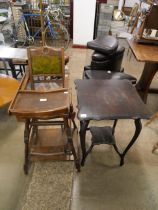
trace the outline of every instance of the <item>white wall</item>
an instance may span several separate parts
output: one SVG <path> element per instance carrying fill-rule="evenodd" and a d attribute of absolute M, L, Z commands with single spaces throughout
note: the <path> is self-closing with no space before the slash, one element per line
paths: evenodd
<path fill-rule="evenodd" d="M 96 0 L 74 0 L 73 7 L 74 5 L 73 11 L 74 15 L 73 16 L 73 44 L 76 45 L 86 45 L 88 41 L 90 41 L 93 39 L 94 25 L 95 14 Z"/>

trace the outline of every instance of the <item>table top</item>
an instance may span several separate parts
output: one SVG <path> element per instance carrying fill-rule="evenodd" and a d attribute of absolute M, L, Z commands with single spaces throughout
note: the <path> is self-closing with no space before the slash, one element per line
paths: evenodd
<path fill-rule="evenodd" d="M 17 90 L 19 86 L 19 82 L 13 78 L 3 74 L 0 74 L 0 107 L 1 107 L 9 103 L 15 95 Z"/>
<path fill-rule="evenodd" d="M 158 64 L 158 46 L 154 45 L 144 44 L 137 43 L 137 42 L 133 40 L 135 39 L 127 39 L 127 41 L 133 53 L 138 61 L 149 62 L 157 62 Z"/>
<path fill-rule="evenodd" d="M 14 48 L 10 47 L 0 46 L 0 58 L 3 59 L 13 59 L 26 60 L 28 59 L 27 54 L 27 49 L 21 48 Z"/>
<path fill-rule="evenodd" d="M 136 91 L 135 87 L 127 80 L 119 80 L 115 79 L 107 80 L 94 80 L 76 80 L 75 83 L 77 91 L 78 107 L 78 116 L 79 120 L 102 120 L 106 119 L 110 120 L 119 119 L 147 119 L 151 117 L 151 114 L 145 105 Z"/>

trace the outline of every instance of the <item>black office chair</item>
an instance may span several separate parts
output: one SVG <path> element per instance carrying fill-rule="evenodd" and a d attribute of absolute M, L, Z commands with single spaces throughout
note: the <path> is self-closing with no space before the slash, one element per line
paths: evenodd
<path fill-rule="evenodd" d="M 107 36 L 99 37 L 94 40 L 87 43 L 87 47 L 90 49 L 94 50 L 92 57 L 91 64 L 87 66 L 84 67 L 83 78 L 86 79 L 127 79 L 131 81 L 134 85 L 136 82 L 136 78 L 130 75 L 123 72 L 124 70 L 122 67 L 122 62 L 125 49 L 125 48 L 118 45 L 118 41 L 115 37 L 111 36 Z"/>

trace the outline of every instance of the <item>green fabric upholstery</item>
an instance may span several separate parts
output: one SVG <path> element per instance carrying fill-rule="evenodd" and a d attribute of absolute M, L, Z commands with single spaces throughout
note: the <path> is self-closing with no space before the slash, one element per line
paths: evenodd
<path fill-rule="evenodd" d="M 32 68 L 33 74 L 60 74 L 62 69 L 61 68 L 61 60 L 58 55 L 51 56 L 43 55 L 45 56 L 41 55 L 36 55 L 38 56 L 33 56 L 32 59 Z"/>

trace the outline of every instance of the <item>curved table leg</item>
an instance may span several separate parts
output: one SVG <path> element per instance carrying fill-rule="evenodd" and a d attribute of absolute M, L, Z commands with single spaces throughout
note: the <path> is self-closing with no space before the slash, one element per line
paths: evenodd
<path fill-rule="evenodd" d="M 114 136 L 116 126 L 118 121 L 117 119 L 115 120 L 114 121 L 112 129 L 112 133 Z"/>
<path fill-rule="evenodd" d="M 82 152 L 82 155 L 81 166 L 84 166 L 85 160 L 87 155 L 86 154 L 86 149 L 85 142 L 86 132 L 89 122 L 90 121 L 80 121 L 80 133 L 79 131 L 80 135 L 80 140 Z"/>
<path fill-rule="evenodd" d="M 121 161 L 120 159 L 120 165 L 121 167 L 124 163 L 124 158 L 126 154 L 131 147 L 137 139 L 140 133 L 142 128 L 141 119 L 136 119 L 135 122 L 135 132 L 133 136 L 133 137 L 130 142 L 127 146 L 122 154 L 119 154 L 120 156 Z"/>
<path fill-rule="evenodd" d="M 158 70 L 158 63 L 156 63 L 146 62 L 144 68 L 144 69 L 140 78 L 136 85 L 136 88 L 140 96 L 144 102 L 145 104 L 147 100 L 147 93 L 148 95 L 150 85 L 154 77 L 154 76 Z"/>

